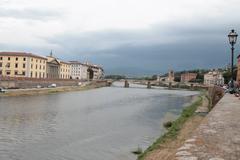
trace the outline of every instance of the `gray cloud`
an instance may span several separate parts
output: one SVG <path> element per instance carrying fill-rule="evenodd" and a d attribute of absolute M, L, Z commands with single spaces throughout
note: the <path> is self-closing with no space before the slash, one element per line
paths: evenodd
<path fill-rule="evenodd" d="M 196 68 L 213 68 L 226 66 L 230 62 L 229 43 L 228 45 L 227 35 L 233 25 L 237 30 L 240 26 L 240 25 L 233 22 L 220 21 L 218 22 L 209 22 L 207 28 L 205 24 L 200 22 L 193 25 L 186 25 L 178 23 L 164 26 L 162 25 L 154 25 L 151 29 L 134 31 L 135 30 L 123 31 L 106 31 L 102 32 L 79 34 L 61 35 L 47 39 L 48 42 L 60 46 L 61 49 L 55 51 L 58 53 L 67 53 L 66 57 L 74 59 L 88 59 L 96 63 L 103 64 L 108 74 L 114 73 L 123 74 L 153 74 L 166 72 L 170 69 L 179 70 L 184 70 Z M 236 45 L 237 51 L 239 51 L 239 45 Z"/>
<path fill-rule="evenodd" d="M 190 23 L 177 22 L 166 25 L 161 25 L 157 24 L 148 29 L 140 30 L 108 30 L 99 32 L 77 33 L 67 33 L 48 38 L 42 38 L 50 45 L 59 47 L 53 48 L 35 48 L 28 46 L 3 46 L 0 48 L 14 48 L 18 50 L 28 49 L 27 51 L 35 52 L 44 55 L 46 55 L 53 49 L 53 53 L 60 58 L 68 60 L 89 60 L 94 63 L 102 64 L 104 67 L 107 74 L 126 74 L 130 75 L 155 74 L 167 72 L 169 69 L 180 70 L 184 70 L 196 68 L 213 68 L 226 66 L 230 61 L 230 52 L 227 37 L 228 32 L 233 28 L 240 29 L 240 25 L 234 21 L 230 21 L 226 20 L 222 21 L 211 21 L 209 18 L 195 23 Z M 239 42 L 236 46 L 237 53 L 239 50 Z"/>
<path fill-rule="evenodd" d="M 34 8 L 24 9 L 6 9 L 2 7 L 0 9 L 0 17 L 5 18 L 25 19 L 30 20 L 46 20 L 55 19 L 60 17 L 63 15 L 60 12 L 46 9 L 38 9 Z"/>

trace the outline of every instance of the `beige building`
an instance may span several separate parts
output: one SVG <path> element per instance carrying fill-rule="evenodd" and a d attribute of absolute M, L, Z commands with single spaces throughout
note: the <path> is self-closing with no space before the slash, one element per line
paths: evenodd
<path fill-rule="evenodd" d="M 213 85 L 224 85 L 224 78 L 222 74 L 223 73 L 221 73 L 218 71 L 212 71 L 204 75 L 204 84 L 208 86 Z"/>
<path fill-rule="evenodd" d="M 71 77 L 71 63 L 62 61 L 54 57 L 53 56 L 51 52 L 50 56 L 47 56 L 47 78 L 58 79 L 70 79 Z"/>
<path fill-rule="evenodd" d="M 181 74 L 181 82 L 185 83 L 193 80 L 196 80 L 197 74 L 198 73 L 188 73 L 190 72 Z"/>
<path fill-rule="evenodd" d="M 237 69 L 238 67 L 237 76 L 237 81 L 240 86 L 240 55 L 236 58 L 238 58 Z"/>
<path fill-rule="evenodd" d="M 60 73 L 59 78 L 62 79 L 70 79 L 71 77 L 71 63 L 62 61 L 60 61 Z"/>
<path fill-rule="evenodd" d="M 19 52 L 0 52 L 0 76 L 7 77 L 20 77 L 39 78 L 46 78 L 46 67 L 47 59 L 44 57 L 39 56 L 31 53 Z"/>
<path fill-rule="evenodd" d="M 52 79 L 58 79 L 60 76 L 60 64 L 59 60 L 57 60 L 54 56 L 53 58 L 52 54 L 49 56 L 47 56 L 47 72 L 46 70 L 47 74 L 47 78 Z"/>
<path fill-rule="evenodd" d="M 174 71 L 172 70 L 170 70 L 168 74 L 168 78 L 167 81 L 170 82 L 174 82 L 175 76 L 174 75 Z"/>
<path fill-rule="evenodd" d="M 87 73 L 83 75 L 86 76 L 87 76 L 88 81 L 89 80 L 93 80 L 102 79 L 104 76 L 104 72 L 103 68 L 97 65 L 92 64 L 88 63 L 84 63 L 84 64 L 83 66 L 85 71 L 88 71 L 84 73 Z"/>

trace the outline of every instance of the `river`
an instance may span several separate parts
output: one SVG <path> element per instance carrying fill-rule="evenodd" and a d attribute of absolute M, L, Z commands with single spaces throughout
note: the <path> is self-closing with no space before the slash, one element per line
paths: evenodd
<path fill-rule="evenodd" d="M 199 92 L 165 90 L 161 88 L 149 89 L 145 87 L 136 85 L 132 88 L 122 88 L 123 83 L 116 83 L 111 87 L 107 87 L 85 91 L 75 92 L 60 93 L 48 95 L 34 96 L 10 97 L 0 97 L 0 160 L 135 160 L 136 156 L 130 153 L 138 147 L 145 149 L 149 145 L 164 132 L 163 122 L 175 118 L 181 113 L 183 106 L 190 102 L 193 96 Z"/>

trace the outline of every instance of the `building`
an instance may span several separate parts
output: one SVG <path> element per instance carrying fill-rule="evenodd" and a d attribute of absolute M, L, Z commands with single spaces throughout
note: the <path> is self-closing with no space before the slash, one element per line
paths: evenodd
<path fill-rule="evenodd" d="M 170 82 L 174 82 L 175 76 L 174 75 L 174 71 L 172 70 L 170 70 L 168 74 L 168 78 L 167 81 Z"/>
<path fill-rule="evenodd" d="M 59 73 L 60 71 L 59 78 L 62 79 L 70 79 L 71 77 L 71 63 L 62 61 L 58 61 L 60 62 L 60 69 Z"/>
<path fill-rule="evenodd" d="M 204 84 L 208 86 L 213 85 L 224 85 L 224 78 L 222 74 L 223 73 L 221 73 L 218 71 L 210 71 L 210 72 L 204 75 Z"/>
<path fill-rule="evenodd" d="M 49 56 L 47 56 L 47 72 L 46 70 L 47 74 L 47 78 L 52 79 L 58 79 L 60 76 L 60 61 L 56 59 L 56 58 L 52 56 L 52 54 Z"/>
<path fill-rule="evenodd" d="M 81 63 L 77 61 L 72 61 L 68 62 L 60 60 L 52 56 L 52 51 L 49 56 L 45 57 L 39 56 L 31 53 L 19 52 L 0 52 L 0 77 L 22 77 L 37 78 L 60 79 L 73 79 L 90 80 L 101 79 L 104 75 L 104 71 L 102 67 L 95 65 L 87 63 Z"/>
<path fill-rule="evenodd" d="M 36 55 L 31 53 L 19 52 L 0 52 L 0 76 L 7 77 L 20 77 L 39 78 L 46 78 L 46 70 L 47 58 Z"/>
<path fill-rule="evenodd" d="M 240 55 L 238 55 L 237 60 L 238 58 L 237 69 L 238 67 L 237 76 L 237 81 L 239 85 L 240 83 Z"/>
<path fill-rule="evenodd" d="M 102 79 L 104 76 L 104 72 L 103 68 L 97 65 L 95 65 L 87 63 L 83 63 L 76 61 L 70 61 L 71 65 L 71 78 L 76 79 L 87 80 L 91 80 Z"/>
<path fill-rule="evenodd" d="M 103 68 L 97 65 L 92 64 L 88 63 L 84 63 L 85 67 L 85 70 L 87 67 L 87 79 L 90 80 L 102 79 L 104 76 L 104 72 Z"/>
<path fill-rule="evenodd" d="M 82 63 L 81 63 L 77 61 L 70 61 L 71 67 L 71 78 L 74 79 L 81 79 L 82 77 L 81 78 L 82 72 Z"/>
<path fill-rule="evenodd" d="M 181 82 L 185 83 L 191 81 L 196 80 L 197 74 L 198 73 L 188 73 L 190 72 L 181 74 Z"/>
<path fill-rule="evenodd" d="M 71 78 L 73 79 L 88 80 L 88 72 L 89 66 L 86 64 L 84 64 L 78 61 L 70 61 L 71 67 Z"/>

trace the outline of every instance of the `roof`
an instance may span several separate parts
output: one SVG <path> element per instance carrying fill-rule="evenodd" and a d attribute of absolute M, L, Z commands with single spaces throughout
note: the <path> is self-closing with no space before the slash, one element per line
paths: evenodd
<path fill-rule="evenodd" d="M 69 62 L 65 62 L 67 61 L 58 60 L 61 62 L 59 63 L 66 64 L 72 64 Z"/>
<path fill-rule="evenodd" d="M 82 65 L 84 64 L 78 61 L 69 61 L 69 63 L 74 64 L 82 64 Z"/>
<path fill-rule="evenodd" d="M 31 53 L 21 52 L 0 52 L 0 56 L 16 56 L 27 57 L 31 57 L 43 59 L 47 60 L 47 58 L 37 55 Z"/>

